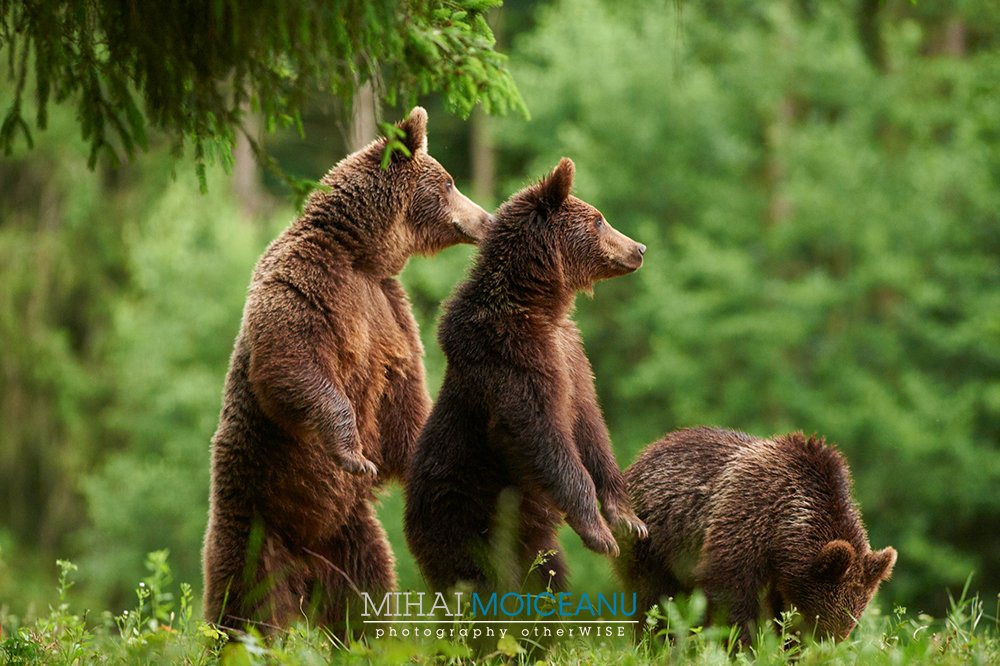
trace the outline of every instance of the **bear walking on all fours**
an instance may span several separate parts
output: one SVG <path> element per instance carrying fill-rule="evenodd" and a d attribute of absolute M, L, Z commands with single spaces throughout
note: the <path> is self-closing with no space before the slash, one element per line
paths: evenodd
<path fill-rule="evenodd" d="M 491 217 L 457 190 L 448 172 L 426 152 L 426 112 L 418 107 L 399 125 L 411 157 L 395 150 L 386 170 L 380 166 L 387 140 L 381 138 L 341 161 L 321 180 L 327 190 L 312 193 L 302 215 L 269 246 L 255 268 L 228 373 L 219 425 L 213 438 L 211 504 L 204 550 L 205 618 L 234 629 L 253 622 L 266 629 L 285 625 L 305 612 L 327 626 L 339 627 L 358 590 L 374 593 L 394 588 L 394 561 L 386 536 L 371 506 L 373 486 L 390 478 L 402 478 L 430 405 L 422 362 L 423 350 L 407 296 L 396 278 L 412 254 L 429 254 L 458 243 L 478 241 Z"/>
<path fill-rule="evenodd" d="M 872 552 L 858 508 L 851 496 L 851 480 L 846 461 L 835 448 L 798 432 L 763 440 L 730 430 L 698 428 L 677 431 L 650 445 L 626 471 L 625 476 L 636 513 L 648 526 L 650 538 L 630 544 L 616 565 L 624 582 L 638 593 L 640 607 L 646 610 L 662 598 L 702 587 L 709 602 L 709 619 L 719 614 L 741 627 L 741 640 L 747 644 L 766 604 L 774 618 L 794 604 L 809 629 L 840 640 L 848 636 L 883 580 L 889 578 L 897 556 L 892 547 Z"/>
<path fill-rule="evenodd" d="M 618 546 L 608 524 L 619 523 L 644 534 L 645 526 L 633 515 L 596 396 L 593 375 L 578 329 L 569 316 L 577 291 L 590 289 L 596 281 L 629 273 L 639 268 L 646 248 L 613 229 L 596 209 L 570 194 L 575 165 L 564 158 L 550 176 L 512 196 L 499 210 L 482 243 L 472 272 L 449 301 L 438 336 L 448 363 L 443 386 L 419 440 L 406 485 L 405 531 L 408 543 L 429 585 L 443 590 L 463 581 L 496 586 L 499 573 L 489 560 L 496 543 L 498 505 L 508 490 L 520 497 L 515 523 L 515 577 L 519 582 L 539 552 L 557 548 L 556 531 L 564 517 L 592 551 L 618 555 Z M 565 564 L 557 555 L 541 569 L 543 582 L 565 587 Z"/>

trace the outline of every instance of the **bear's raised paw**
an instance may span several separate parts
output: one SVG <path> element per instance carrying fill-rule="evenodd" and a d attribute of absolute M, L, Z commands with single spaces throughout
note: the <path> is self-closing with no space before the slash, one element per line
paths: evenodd
<path fill-rule="evenodd" d="M 610 555 L 616 558 L 620 555 L 619 546 L 607 524 L 603 518 L 598 518 L 598 521 L 583 525 L 578 526 L 571 523 L 571 527 L 578 533 L 587 548 L 597 553 Z"/>
<path fill-rule="evenodd" d="M 374 477 L 378 475 L 378 470 L 375 464 L 360 454 L 353 454 L 345 455 L 341 454 L 337 459 L 338 464 L 349 473 Z"/>

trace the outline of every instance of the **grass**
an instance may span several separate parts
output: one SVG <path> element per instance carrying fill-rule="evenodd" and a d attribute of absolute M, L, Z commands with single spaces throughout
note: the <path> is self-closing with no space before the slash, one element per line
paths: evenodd
<path fill-rule="evenodd" d="M 0 664 L 174 663 L 237 666 L 256 664 L 461 664 L 465 663 L 558 664 L 824 664 L 1000 664 L 1000 628 L 997 617 L 1000 606 L 988 610 L 980 597 L 970 593 L 968 582 L 943 619 L 922 615 L 911 617 L 904 607 L 883 615 L 873 604 L 848 641 L 816 641 L 795 631 L 795 613 L 785 614 L 776 629 L 760 629 L 751 649 L 739 650 L 734 628 L 700 626 L 705 600 L 697 594 L 689 599 L 667 602 L 648 622 L 659 620 L 663 635 L 634 644 L 630 639 L 566 639 L 543 647 L 530 640 L 507 637 L 477 652 L 460 640 L 420 639 L 385 639 L 342 642 L 324 630 L 304 622 L 266 641 L 253 633 L 231 638 L 196 617 L 193 588 L 184 582 L 174 588 L 165 550 L 149 554 L 146 574 L 136 588 L 134 607 L 117 614 L 74 610 L 70 595 L 76 565 L 60 559 L 56 597 L 47 615 L 23 622 L 0 606 Z"/>

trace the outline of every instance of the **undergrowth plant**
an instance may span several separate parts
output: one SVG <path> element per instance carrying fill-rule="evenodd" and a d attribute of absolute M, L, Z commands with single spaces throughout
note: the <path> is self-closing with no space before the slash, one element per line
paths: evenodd
<path fill-rule="evenodd" d="M 78 567 L 69 561 L 59 560 L 54 600 L 47 613 L 31 620 L 17 617 L 0 604 L 0 664 L 175 663 L 179 664 L 239 666 L 259 664 L 459 664 L 478 663 L 515 664 L 746 664 L 807 666 L 813 664 L 1000 664 L 1000 596 L 989 609 L 986 600 L 971 591 L 971 576 L 957 597 L 951 596 L 949 610 L 942 619 L 897 606 L 887 615 L 872 605 L 848 640 L 836 643 L 800 631 L 799 615 L 791 609 L 772 624 L 759 627 L 750 647 L 740 647 L 737 627 L 703 625 L 707 606 L 703 594 L 665 600 L 647 613 L 641 640 L 575 638 L 543 645 L 508 635 L 486 650 L 475 650 L 463 640 L 361 638 L 344 641 L 306 620 L 266 638 L 255 632 L 223 632 L 197 617 L 194 589 L 185 582 L 174 587 L 167 550 L 150 552 L 146 560 L 147 573 L 136 585 L 134 606 L 119 613 L 75 610 L 70 594 Z M 533 567 L 545 567 L 544 555 Z"/>

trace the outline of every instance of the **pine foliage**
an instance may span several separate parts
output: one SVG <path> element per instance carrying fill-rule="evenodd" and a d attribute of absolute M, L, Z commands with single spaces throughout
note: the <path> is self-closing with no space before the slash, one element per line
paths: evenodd
<path fill-rule="evenodd" d="M 301 109 L 317 94 L 331 94 L 349 100 L 364 82 L 374 80 L 376 89 L 390 104 L 414 101 L 417 95 L 440 91 L 450 109 L 466 117 L 478 102 L 489 112 L 525 110 L 484 15 L 501 0 L 308 0 L 303 2 L 216 0 L 125 2 L 121 0 L 58 0 L 51 2 L 0 0 L 0 47 L 6 78 L 13 84 L 14 95 L 0 122 L 0 148 L 7 156 L 18 139 L 33 145 L 32 125 L 45 129 L 51 103 L 73 105 L 89 150 L 88 164 L 92 169 L 101 155 L 114 163 L 148 146 L 150 129 L 166 132 L 177 153 L 190 146 L 203 189 L 207 162 L 231 166 L 232 150 L 248 109 L 260 114 L 267 129 L 283 126 L 301 127 Z M 34 94 L 35 118 L 26 117 L 24 97 Z M 251 135 L 258 156 L 267 159 Z"/>

